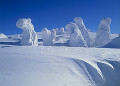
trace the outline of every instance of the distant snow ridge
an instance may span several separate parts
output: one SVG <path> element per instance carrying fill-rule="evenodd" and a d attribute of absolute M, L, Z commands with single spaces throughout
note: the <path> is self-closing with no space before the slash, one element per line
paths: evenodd
<path fill-rule="evenodd" d="M 52 46 L 53 44 L 54 35 L 56 34 L 53 32 L 53 34 L 51 34 L 51 32 L 47 28 L 45 28 L 42 31 L 43 44 L 44 46 Z M 55 31 L 53 30 L 53 31 Z"/>
<path fill-rule="evenodd" d="M 27 18 L 22 18 L 24 19 L 19 19 L 16 24 L 17 27 L 22 29 L 23 31 L 23 37 L 21 41 L 21 44 L 24 45 L 32 45 L 37 46 L 38 44 L 38 40 L 36 32 L 35 32 L 33 24 L 31 23 L 31 19 L 29 18 L 25 19 Z"/>
<path fill-rule="evenodd" d="M 82 33 L 83 37 L 85 40 L 89 48 L 91 45 L 91 40 L 88 32 L 85 26 L 82 18 L 81 17 L 77 17 L 75 18 L 74 19 L 76 25 L 77 25 L 81 32 Z"/>
<path fill-rule="evenodd" d="M 82 35 L 80 30 L 79 30 L 77 25 L 75 23 L 74 25 L 74 29 L 71 34 L 70 37 L 69 43 L 71 47 L 87 47 L 86 41 L 84 39 Z"/>
<path fill-rule="evenodd" d="M 64 28 L 62 26 L 60 29 L 60 35 L 64 35 L 65 33 Z"/>
<path fill-rule="evenodd" d="M 7 38 L 7 36 L 2 33 L 0 33 L 0 38 Z"/>
<path fill-rule="evenodd" d="M 100 23 L 98 29 L 97 33 L 96 34 L 95 45 L 98 46 L 103 46 L 109 43 L 111 40 L 110 28 L 111 20 L 110 18 L 103 18 Z"/>
<path fill-rule="evenodd" d="M 120 36 L 118 37 L 117 37 L 111 40 L 110 43 L 109 43 L 106 45 L 102 47 L 106 48 L 120 48 Z"/>

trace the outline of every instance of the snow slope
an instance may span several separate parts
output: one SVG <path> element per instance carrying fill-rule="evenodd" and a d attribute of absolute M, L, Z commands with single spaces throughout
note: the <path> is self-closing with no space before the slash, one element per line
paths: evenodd
<path fill-rule="evenodd" d="M 49 46 L 45 47 L 45 46 L 32 47 L 28 46 L 14 46 L 10 47 L 1 45 L 0 52 L 0 82 L 1 86 L 119 86 L 120 84 L 120 50 L 118 49 L 90 48 L 83 48 L 77 47 L 79 48 L 71 47 L 58 47 L 52 46 L 54 47 Z"/>
<path fill-rule="evenodd" d="M 109 48 L 120 48 L 120 37 L 115 37 L 117 38 L 114 38 L 111 42 L 104 46 L 102 47 Z"/>
<path fill-rule="evenodd" d="M 92 48 L 72 47 L 68 47 L 67 41 L 68 41 L 69 36 L 67 35 L 58 35 L 56 36 L 55 45 L 53 46 L 42 46 L 42 42 L 41 33 L 38 33 L 38 38 L 39 46 L 20 46 L 19 44 L 20 38 L 21 40 L 22 35 L 16 35 L 8 36 L 8 39 L 0 39 L 0 86 L 120 86 L 120 49 L 100 48 Z M 92 34 L 91 36 L 93 39 L 95 35 L 96 34 L 91 32 L 90 34 Z"/>

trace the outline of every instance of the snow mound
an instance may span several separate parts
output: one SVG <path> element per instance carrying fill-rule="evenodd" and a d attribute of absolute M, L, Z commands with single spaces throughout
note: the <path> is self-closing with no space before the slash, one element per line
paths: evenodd
<path fill-rule="evenodd" d="M 23 19 L 19 19 L 16 24 L 17 27 L 22 29 L 23 31 L 23 37 L 21 41 L 21 44 L 24 45 L 32 45 L 37 46 L 38 44 L 37 40 L 38 42 L 38 40 L 36 32 L 35 32 L 33 24 L 31 23 L 31 19 L 29 18 L 25 19 L 24 17 Z"/>
<path fill-rule="evenodd" d="M 0 33 L 0 38 L 7 38 L 7 36 L 2 33 Z"/>

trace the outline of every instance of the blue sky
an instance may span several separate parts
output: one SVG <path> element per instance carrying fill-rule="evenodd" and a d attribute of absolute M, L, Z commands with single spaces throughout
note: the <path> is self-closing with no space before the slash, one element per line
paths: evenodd
<path fill-rule="evenodd" d="M 67 23 L 72 22 L 75 17 L 82 17 L 84 20 L 85 26 L 91 30 L 93 31 L 97 31 L 98 26 L 101 19 L 105 17 L 109 17 L 112 19 L 111 28 L 111 33 L 120 33 L 120 0 L 0 0 L 0 33 L 9 34 L 17 34 L 22 33 L 22 30 L 17 28 L 16 25 L 16 21 L 21 18 L 31 18 L 36 32 L 40 32 L 44 27 L 48 27 L 46 28 L 50 29 L 64 27 Z"/>

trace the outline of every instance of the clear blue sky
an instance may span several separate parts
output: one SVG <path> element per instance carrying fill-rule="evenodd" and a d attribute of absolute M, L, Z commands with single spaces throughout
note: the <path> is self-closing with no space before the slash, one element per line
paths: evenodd
<path fill-rule="evenodd" d="M 22 30 L 17 28 L 16 25 L 16 21 L 21 18 L 31 18 L 32 20 L 32 22 L 35 28 L 36 33 L 37 32 L 41 31 L 44 27 L 47 27 L 49 29 L 64 27 L 68 22 L 72 22 L 75 17 L 82 17 L 87 28 L 88 28 L 93 31 L 97 31 L 98 26 L 101 19 L 105 17 L 109 17 L 112 19 L 111 28 L 111 33 L 120 33 L 120 0 L 0 0 L 0 33 L 9 34 L 15 34 L 22 33 Z"/>

